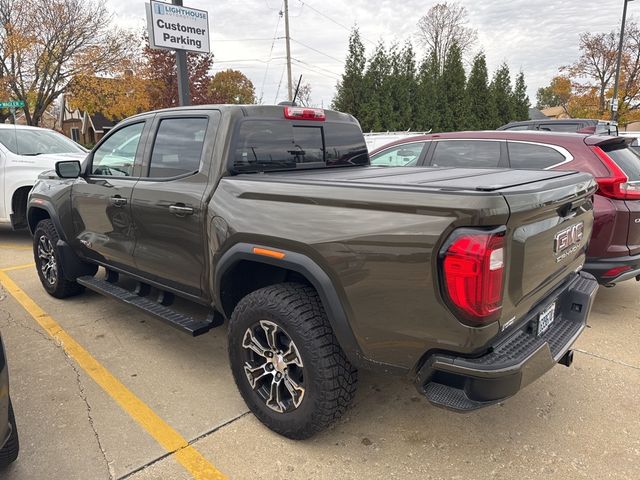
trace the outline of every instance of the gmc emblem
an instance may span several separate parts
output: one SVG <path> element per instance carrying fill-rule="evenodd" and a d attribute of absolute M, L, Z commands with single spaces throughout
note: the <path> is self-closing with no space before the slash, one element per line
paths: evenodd
<path fill-rule="evenodd" d="M 560 253 L 572 245 L 578 243 L 582 240 L 583 236 L 583 229 L 584 225 L 583 222 L 579 223 L 571 226 L 559 232 L 555 235 L 554 242 L 554 253 Z"/>

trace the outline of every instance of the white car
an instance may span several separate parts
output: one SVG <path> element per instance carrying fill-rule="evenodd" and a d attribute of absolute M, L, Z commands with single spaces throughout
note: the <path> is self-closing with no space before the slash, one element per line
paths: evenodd
<path fill-rule="evenodd" d="M 431 130 L 424 132 L 413 132 L 409 131 L 393 132 L 378 132 L 364 133 L 365 142 L 369 151 L 370 152 L 382 146 L 395 141 L 419 135 L 425 135 L 431 132 Z"/>
<path fill-rule="evenodd" d="M 46 171 L 54 169 L 57 161 L 66 160 L 83 160 L 86 156 L 87 150 L 63 135 L 48 129 L 18 125 L 0 124 L 0 224 L 10 224 L 15 228 L 22 228 L 27 226 L 26 217 L 26 207 L 27 197 L 39 174 Z"/>

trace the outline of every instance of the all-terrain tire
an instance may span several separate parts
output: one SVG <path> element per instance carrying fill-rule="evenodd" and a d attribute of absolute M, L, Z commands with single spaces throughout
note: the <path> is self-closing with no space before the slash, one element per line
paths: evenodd
<path fill-rule="evenodd" d="M 357 371 L 348 361 L 333 332 L 317 292 L 307 285 L 292 283 L 282 283 L 260 289 L 249 294 L 238 303 L 230 320 L 228 336 L 228 350 L 232 372 L 237 386 L 248 407 L 260 421 L 275 432 L 292 439 L 305 439 L 328 427 L 346 411 L 354 396 L 357 382 Z M 279 412 L 268 406 L 263 395 L 252 386 L 245 371 L 247 355 L 243 342 L 248 330 L 264 323 L 278 326 L 279 334 L 294 343 L 302 365 L 297 378 L 304 388 L 304 395 L 298 407 Z"/>
<path fill-rule="evenodd" d="M 9 400 L 9 421 L 13 428 L 10 436 L 3 448 L 0 451 L 0 470 L 6 467 L 17 459 L 19 451 L 19 444 L 18 433 L 15 421 L 15 418 L 11 402 Z"/>
<path fill-rule="evenodd" d="M 76 295 L 84 291 L 84 287 L 74 281 L 70 281 L 65 278 L 62 264 L 56 246 L 59 236 L 51 219 L 45 219 L 38 223 L 34 232 L 33 243 L 34 258 L 39 278 L 45 290 L 52 296 L 60 299 Z M 45 272 L 43 265 L 48 267 Z M 43 257 L 46 251 L 47 258 Z"/>

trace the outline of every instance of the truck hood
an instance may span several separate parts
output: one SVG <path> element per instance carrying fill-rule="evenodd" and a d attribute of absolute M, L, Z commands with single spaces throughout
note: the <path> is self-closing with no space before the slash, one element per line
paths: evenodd
<path fill-rule="evenodd" d="M 50 154 L 44 154 L 32 156 L 15 156 L 12 163 L 16 163 L 28 165 L 39 165 L 47 168 L 54 167 L 57 161 L 74 160 L 83 161 L 87 154 L 82 152 L 80 153 L 72 153 Z"/>

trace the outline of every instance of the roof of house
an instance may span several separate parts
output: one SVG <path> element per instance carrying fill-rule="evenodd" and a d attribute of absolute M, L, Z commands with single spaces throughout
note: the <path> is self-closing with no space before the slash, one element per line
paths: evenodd
<path fill-rule="evenodd" d="M 545 116 L 553 118 L 571 118 L 566 112 L 564 108 L 560 106 L 556 106 L 558 107 L 552 107 L 546 108 L 541 111 Z"/>
<path fill-rule="evenodd" d="M 93 124 L 95 131 L 103 131 L 105 127 L 109 128 L 115 126 L 119 120 L 110 120 L 105 117 L 102 113 L 98 112 L 90 115 L 92 124 Z"/>
<path fill-rule="evenodd" d="M 529 108 L 529 118 L 532 120 L 539 120 L 548 118 L 543 112 L 536 108 Z"/>

